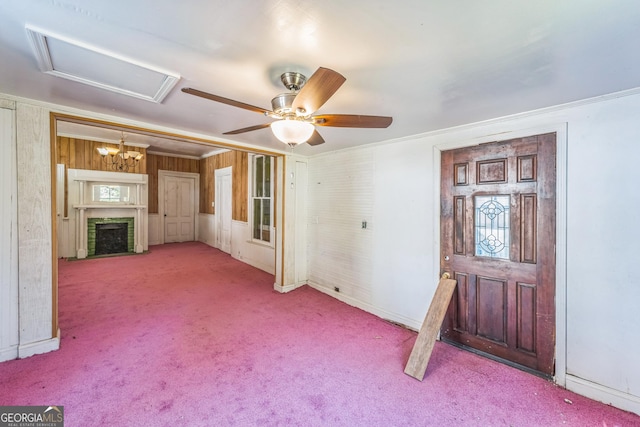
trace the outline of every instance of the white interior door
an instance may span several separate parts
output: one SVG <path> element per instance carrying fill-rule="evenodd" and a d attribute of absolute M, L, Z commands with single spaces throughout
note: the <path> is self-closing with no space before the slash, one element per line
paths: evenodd
<path fill-rule="evenodd" d="M 191 241 L 195 240 L 194 190 L 195 186 L 195 179 L 173 176 L 167 176 L 165 179 L 164 202 L 164 243 Z"/>
<path fill-rule="evenodd" d="M 231 230 L 232 208 L 232 178 L 231 167 L 216 170 L 215 178 L 216 180 L 216 207 L 215 211 L 216 219 L 216 235 L 217 247 L 224 252 L 231 254 Z"/>

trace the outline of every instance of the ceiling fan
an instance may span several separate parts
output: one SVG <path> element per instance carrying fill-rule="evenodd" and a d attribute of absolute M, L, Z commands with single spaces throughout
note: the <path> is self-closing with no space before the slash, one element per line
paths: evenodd
<path fill-rule="evenodd" d="M 308 80 L 303 74 L 296 72 L 286 72 L 281 75 L 281 81 L 290 92 L 281 94 L 272 99 L 272 111 L 191 88 L 182 88 L 183 92 L 218 102 L 263 114 L 276 120 L 270 123 L 261 124 L 226 132 L 225 135 L 233 135 L 270 127 L 277 138 L 283 142 L 293 147 L 300 143 L 306 142 L 310 145 L 318 145 L 325 142 L 314 126 L 348 127 L 355 128 L 387 128 L 392 122 L 392 117 L 363 115 L 333 114 L 325 114 L 313 115 L 341 86 L 347 80 L 341 74 L 327 68 L 320 67 Z"/>

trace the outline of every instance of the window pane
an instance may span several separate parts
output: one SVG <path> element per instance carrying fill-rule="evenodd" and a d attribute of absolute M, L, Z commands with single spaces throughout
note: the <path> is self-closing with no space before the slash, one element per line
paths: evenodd
<path fill-rule="evenodd" d="M 251 162 L 252 184 L 251 198 L 252 218 L 252 222 L 251 226 L 253 239 L 268 242 L 271 240 L 270 231 L 272 226 L 271 201 L 271 185 L 273 158 L 269 156 L 254 155 Z"/>
<path fill-rule="evenodd" d="M 109 188 L 110 192 L 109 199 L 112 200 L 119 200 L 120 198 L 120 187 L 118 186 L 112 186 L 110 187 Z"/>
<path fill-rule="evenodd" d="M 270 192 L 271 164 L 271 157 L 265 157 L 264 159 L 265 163 L 264 172 L 264 195 L 265 197 L 269 197 L 271 196 Z"/>
<path fill-rule="evenodd" d="M 129 202 L 129 187 L 125 186 L 115 185 L 114 186 L 99 184 L 97 184 L 92 186 L 93 195 L 92 198 L 93 201 L 106 202 Z"/>
<path fill-rule="evenodd" d="M 255 156 L 254 183 L 254 197 L 263 197 L 263 175 L 264 171 L 263 167 L 264 157 L 260 156 Z"/>
<path fill-rule="evenodd" d="M 475 252 L 476 256 L 480 256 L 503 259 L 509 259 L 510 233 L 510 196 L 506 195 L 498 196 L 475 196 L 474 200 L 475 212 Z"/>
<path fill-rule="evenodd" d="M 261 240 L 268 242 L 270 241 L 270 224 L 271 226 L 270 217 L 270 205 L 271 199 L 263 199 L 262 212 L 262 231 Z"/>
<path fill-rule="evenodd" d="M 253 208 L 253 239 L 261 239 L 261 224 L 260 220 L 261 216 L 261 211 L 262 199 L 254 199 Z"/>
<path fill-rule="evenodd" d="M 99 189 L 99 196 L 98 200 L 101 201 L 105 201 L 109 199 L 110 192 L 109 191 L 109 186 L 102 185 L 98 187 Z"/>

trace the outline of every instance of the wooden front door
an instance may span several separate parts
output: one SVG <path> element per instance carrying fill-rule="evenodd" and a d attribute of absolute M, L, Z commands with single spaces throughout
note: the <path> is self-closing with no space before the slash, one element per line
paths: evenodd
<path fill-rule="evenodd" d="M 474 349 L 547 375 L 554 374 L 555 322 L 555 164 L 556 143 L 555 134 L 546 134 L 442 152 L 441 164 L 441 268 L 458 282 L 441 330 L 442 340 Z"/>

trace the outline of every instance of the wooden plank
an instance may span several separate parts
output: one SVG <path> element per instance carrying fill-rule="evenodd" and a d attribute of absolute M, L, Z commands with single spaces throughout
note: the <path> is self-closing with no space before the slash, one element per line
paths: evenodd
<path fill-rule="evenodd" d="M 421 381 L 423 380 L 426 370 L 436 339 L 457 282 L 453 279 L 449 279 L 449 275 L 445 273 L 439 282 L 435 293 L 425 318 L 404 371 L 407 374 Z"/>

